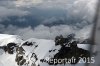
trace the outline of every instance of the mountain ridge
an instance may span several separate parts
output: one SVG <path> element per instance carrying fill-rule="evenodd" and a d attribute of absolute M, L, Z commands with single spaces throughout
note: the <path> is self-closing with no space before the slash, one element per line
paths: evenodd
<path fill-rule="evenodd" d="M 58 45 L 56 45 L 54 40 L 41 39 L 31 38 L 27 40 L 22 40 L 21 42 L 17 43 L 16 41 L 10 42 L 9 42 L 6 44 L 3 43 L 2 45 L 1 43 L 0 50 L 0 58 L 3 60 L 0 60 L 0 65 L 4 66 L 8 66 L 9 62 L 10 64 L 10 66 L 20 66 L 18 65 L 23 66 L 47 66 L 51 65 L 51 64 L 47 62 L 46 58 L 61 58 L 59 57 L 54 57 L 58 55 L 61 53 L 62 55 L 64 54 L 62 53 L 61 52 L 63 51 L 67 52 L 68 51 L 63 48 L 67 48 L 66 46 Z M 89 53 L 89 49 L 87 48 L 90 47 L 86 44 L 81 44 L 83 45 L 77 44 L 78 45 L 77 47 L 77 51 L 79 51 L 78 53 L 80 52 L 81 54 L 81 50 L 83 53 L 83 51 L 87 53 Z M 2 36 L 5 35 L 7 37 L 10 39 L 15 39 L 17 37 L 19 36 L 13 35 L 14 38 L 12 38 L 12 35 L 9 35 L 2 34 Z M 61 65 L 57 64 L 59 65 L 57 66 L 62 66 L 62 63 Z M 6 39 L 5 38 L 5 43 L 6 43 Z M 22 38 L 18 38 L 16 39 L 20 39 Z M 8 37 L 9 36 L 10 36 L 10 38 Z M 73 52 L 72 49 L 71 51 Z M 65 54 L 68 55 L 70 54 Z M 66 57 L 65 55 L 64 57 Z M 44 58 L 44 62 L 43 60 Z M 70 47 L 69 48 L 70 50 Z M 82 49 L 79 49 L 80 48 Z"/>

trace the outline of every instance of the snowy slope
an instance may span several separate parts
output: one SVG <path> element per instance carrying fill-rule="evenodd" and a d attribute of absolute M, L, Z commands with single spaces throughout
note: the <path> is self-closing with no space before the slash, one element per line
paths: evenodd
<path fill-rule="evenodd" d="M 36 65 L 37 65 L 41 62 L 39 62 L 41 58 L 42 60 L 49 51 L 55 44 L 53 40 L 37 39 L 33 38 L 25 41 L 26 43 L 26 41 L 30 42 L 34 42 L 34 45 L 32 46 L 23 46 L 22 44 L 22 46 L 25 51 L 25 56 L 29 56 L 27 57 L 31 59 L 29 55 L 32 55 L 30 54 L 35 53 L 36 57 L 37 55 L 38 60 L 36 61 Z M 31 60 L 30 62 L 32 62 Z"/>
<path fill-rule="evenodd" d="M 7 46 L 7 44 L 11 43 L 15 43 L 19 45 L 22 41 L 22 40 L 19 36 L 15 35 L 1 34 L 0 33 L 0 60 L 1 58 L 0 62 L 0 66 L 19 66 L 15 63 L 17 62 L 13 62 L 15 61 L 16 53 L 12 54 L 10 54 L 4 51 L 5 50 L 1 48 L 1 47 L 6 46 Z"/>
<path fill-rule="evenodd" d="M 0 34 L 0 46 L 3 46 L 9 43 L 14 43 L 12 42 L 19 44 L 23 41 L 19 36 L 15 35 L 2 34 Z"/>
<path fill-rule="evenodd" d="M 17 47 L 14 47 L 16 51 L 15 50 L 13 54 L 8 54 L 10 53 L 6 52 L 1 48 L 0 49 L 0 66 L 20 66 L 18 65 L 25 66 L 49 66 L 49 64 L 45 62 L 42 62 L 39 60 L 44 59 L 55 57 L 53 56 L 57 53 L 58 53 L 61 48 L 61 46 L 59 45 L 55 46 L 55 42 L 52 40 L 40 39 L 32 38 L 24 41 L 20 39 L 22 38 L 19 37 L 14 35 L 10 35 L 0 34 L 0 47 L 3 47 L 5 45 L 9 45 L 7 44 L 13 42 L 15 43 L 20 46 L 16 48 Z M 79 49 L 80 48 L 84 48 L 82 49 L 88 50 L 89 45 L 87 44 L 78 44 Z M 84 64 L 75 64 L 78 66 L 84 66 Z M 56 66 L 62 66 L 63 64 L 59 65 Z M 70 66 L 69 65 L 66 65 L 66 66 Z M 70 65 L 71 66 L 72 66 L 74 65 Z M 53 66 L 52 64 L 51 66 Z"/>

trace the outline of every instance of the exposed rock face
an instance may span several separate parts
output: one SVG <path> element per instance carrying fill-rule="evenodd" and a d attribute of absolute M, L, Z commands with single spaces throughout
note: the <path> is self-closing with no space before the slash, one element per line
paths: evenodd
<path fill-rule="evenodd" d="M 31 43 L 33 42 L 29 42 L 27 41 L 22 45 L 27 46 L 31 46 L 36 42 Z"/>
<path fill-rule="evenodd" d="M 86 58 L 90 57 L 90 55 L 89 51 L 76 47 L 75 49 L 72 49 L 68 47 L 62 47 L 57 54 L 55 54 L 53 59 L 66 59 L 64 58 L 71 59 L 73 57 L 76 59 L 75 62 L 71 62 L 71 64 L 77 64 L 79 62 L 80 58 L 78 57 L 86 57 Z M 62 63 L 62 64 L 66 64 L 64 63 L 66 62 Z M 59 64 L 58 62 L 57 64 Z M 51 65 L 52 65 L 52 64 L 51 63 Z"/>
<path fill-rule="evenodd" d="M 65 59 L 66 57 L 67 59 L 71 59 L 73 57 L 75 58 L 75 62 L 73 62 L 71 61 L 71 64 L 77 64 L 79 62 L 80 59 L 80 57 L 82 58 L 82 57 L 86 57 L 87 58 L 90 57 L 90 52 L 89 51 L 78 47 L 77 45 L 78 44 L 78 41 L 76 41 L 74 40 L 74 36 L 73 35 L 69 35 L 67 38 L 63 38 L 63 36 L 58 36 L 55 38 L 55 45 L 57 46 L 57 45 L 61 45 L 61 49 L 59 49 L 59 52 L 55 54 L 53 58 L 50 58 L 54 60 L 54 59 Z M 56 64 L 55 63 L 49 63 L 50 65 L 54 65 L 54 64 L 56 65 L 60 63 L 56 63 Z M 61 63 L 60 64 L 65 64 L 65 62 Z M 49 52 L 51 52 L 51 50 Z M 73 40 L 74 40 L 74 41 Z"/>
<path fill-rule="evenodd" d="M 18 46 L 17 45 L 16 43 L 8 43 L 7 46 L 1 46 L 1 47 L 4 51 L 10 53 L 8 54 L 13 54 Z"/>
<path fill-rule="evenodd" d="M 7 50 L 9 54 L 13 54 L 17 46 L 18 45 L 14 43 L 11 43 L 7 44 L 7 49 L 9 50 Z"/>
<path fill-rule="evenodd" d="M 30 42 L 26 41 L 26 42 L 21 45 L 23 46 L 17 47 L 16 52 L 17 52 L 15 60 L 16 61 L 18 65 L 25 65 L 32 66 L 36 66 L 35 62 L 38 60 L 37 55 L 32 51 L 31 53 L 27 54 L 25 53 L 29 52 L 23 47 L 29 47 L 33 49 L 35 49 L 32 47 L 36 47 L 35 42 Z"/>
<path fill-rule="evenodd" d="M 25 51 L 22 47 L 18 47 L 16 50 L 17 54 L 16 55 L 15 61 L 16 61 L 18 65 L 22 65 L 26 62 L 26 58 L 25 60 L 24 57 L 25 52 L 23 51 Z"/>

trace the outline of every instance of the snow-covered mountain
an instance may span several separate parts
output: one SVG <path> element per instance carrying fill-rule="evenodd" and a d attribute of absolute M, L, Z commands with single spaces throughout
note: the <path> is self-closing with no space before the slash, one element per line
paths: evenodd
<path fill-rule="evenodd" d="M 60 59 L 69 58 L 69 56 L 70 54 L 70 57 L 74 57 L 74 52 L 76 52 L 78 56 L 89 56 L 89 52 L 88 49 L 90 45 L 88 44 L 78 44 L 78 46 L 76 46 L 78 47 L 72 46 L 78 50 L 75 51 L 69 47 L 67 47 L 63 45 L 55 45 L 55 41 L 54 40 L 40 39 L 33 38 L 26 40 L 22 40 L 19 36 L 15 35 L 10 35 L 0 34 L 0 66 L 50 66 L 48 65 L 54 66 L 54 63 L 50 63 L 49 60 L 52 59 Z M 78 63 L 75 65 L 79 66 L 83 66 L 85 64 L 78 64 Z M 57 64 L 57 66 L 61 66 L 64 65 L 64 64 Z M 69 64 L 65 64 L 67 66 Z M 87 54 L 84 54 L 85 53 Z"/>
<path fill-rule="evenodd" d="M 15 57 L 16 57 L 16 52 L 15 52 L 16 45 L 19 45 L 23 41 L 22 39 L 21 40 L 19 36 L 15 35 L 0 34 L 0 58 L 2 59 L 0 60 L 0 66 L 17 66 L 17 64 L 14 62 L 15 61 Z M 11 52 L 11 53 L 10 53 Z M 14 52 L 14 53 L 13 52 Z M 13 54 L 12 53 L 13 53 Z"/>
<path fill-rule="evenodd" d="M 19 44 L 23 41 L 19 36 L 15 35 L 10 35 L 4 34 L 0 34 L 0 46 L 3 46 L 9 43 L 14 43 L 12 42 Z"/>

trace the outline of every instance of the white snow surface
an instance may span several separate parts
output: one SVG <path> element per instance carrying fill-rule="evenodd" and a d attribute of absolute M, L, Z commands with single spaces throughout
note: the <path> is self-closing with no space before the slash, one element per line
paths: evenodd
<path fill-rule="evenodd" d="M 0 46 L 3 46 L 9 43 L 15 43 L 19 44 L 23 41 L 19 36 L 15 35 L 2 34 L 0 34 Z"/>

